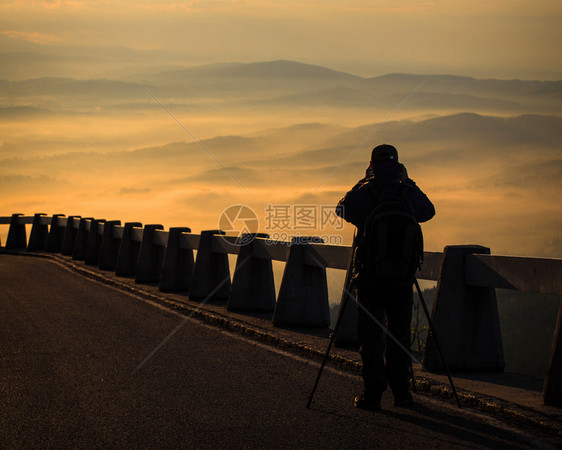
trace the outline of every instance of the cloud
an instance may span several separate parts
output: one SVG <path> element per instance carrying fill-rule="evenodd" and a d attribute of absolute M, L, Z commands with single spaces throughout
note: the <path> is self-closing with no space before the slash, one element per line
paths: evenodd
<path fill-rule="evenodd" d="M 37 1 L 31 1 L 35 4 L 40 4 L 43 8 L 48 9 L 53 9 L 66 8 L 70 7 L 77 8 L 85 6 L 89 4 L 96 4 L 88 0 L 41 0 Z"/>
<path fill-rule="evenodd" d="M 162 1 L 155 2 L 151 1 L 146 3 L 144 6 L 145 9 L 150 11 L 167 12 L 173 12 L 182 11 L 186 12 L 194 10 L 212 10 L 228 8 L 247 4 L 247 1 L 239 0 L 194 0 L 182 2 L 178 2 L 173 0 L 168 2 Z"/>
<path fill-rule="evenodd" d="M 47 10 L 59 10 L 65 8 L 80 8 L 92 4 L 96 4 L 97 2 L 90 0 L 17 0 L 13 1 L 4 2 L 4 8 L 12 8 L 15 10 L 29 8 Z"/>
<path fill-rule="evenodd" d="M 151 188 L 121 188 L 117 194 L 121 195 L 142 194 L 151 192 Z"/>
<path fill-rule="evenodd" d="M 4 107 L 0 106 L 0 118 L 5 119 L 3 120 L 16 118 L 19 119 L 28 118 L 47 117 L 52 115 L 53 111 L 43 108 L 38 108 L 30 106 L 20 106 Z M 0 146 L 4 146 L 5 143 L 1 143 Z"/>
<path fill-rule="evenodd" d="M 562 258 L 562 238 L 558 237 L 557 238 L 550 240 L 544 242 L 541 251 L 540 249 L 540 253 L 546 257 Z"/>
<path fill-rule="evenodd" d="M 235 167 L 231 166 L 222 168 L 206 170 L 195 175 L 190 176 L 184 179 L 177 180 L 172 183 L 179 183 L 196 181 L 210 183 L 219 183 L 223 184 L 228 183 L 228 185 L 235 183 L 236 186 L 250 184 L 254 185 L 259 183 L 263 183 L 264 179 L 258 171 L 243 167 Z"/>
<path fill-rule="evenodd" d="M 14 198 L 25 195 L 27 196 L 32 195 L 39 196 L 48 194 L 61 189 L 66 189 L 69 185 L 67 180 L 44 175 L 31 176 L 18 174 L 16 175 L 0 175 L 0 190 L 7 196 Z"/>
<path fill-rule="evenodd" d="M 534 160 L 521 164 L 511 164 L 499 173 L 495 174 L 491 177 L 482 179 L 476 179 L 473 185 L 475 189 L 481 187 L 485 189 L 492 185 L 497 188 L 520 188 L 525 186 L 529 189 L 545 193 L 552 190 L 558 192 L 560 187 L 562 176 L 562 159 L 549 159 L 545 160 Z M 538 159 L 543 159 L 539 155 Z"/>
<path fill-rule="evenodd" d="M 36 32 L 26 32 L 14 30 L 6 30 L 0 32 L 1 34 L 10 38 L 17 39 L 22 39 L 26 41 L 38 44 L 50 44 L 60 42 L 63 40 L 59 37 L 51 34 L 40 33 Z"/>

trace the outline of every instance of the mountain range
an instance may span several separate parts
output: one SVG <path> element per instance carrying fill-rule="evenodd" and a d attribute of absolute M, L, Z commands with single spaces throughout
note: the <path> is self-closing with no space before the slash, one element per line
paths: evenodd
<path fill-rule="evenodd" d="M 233 108 L 305 107 L 389 109 L 395 107 L 408 97 L 408 108 L 418 110 L 444 110 L 452 112 L 547 113 L 559 113 L 562 109 L 562 81 L 536 81 L 481 79 L 460 76 L 395 74 L 366 78 L 318 66 L 290 61 L 271 61 L 269 62 L 217 64 L 150 73 L 139 73 L 135 76 L 118 79 L 35 78 L 19 81 L 0 80 L 0 103 L 4 106 L 22 106 L 36 100 L 34 106 L 56 110 L 71 107 L 79 110 L 90 107 L 92 103 L 116 108 L 141 109 L 154 105 L 152 95 L 179 110 L 199 105 Z"/>

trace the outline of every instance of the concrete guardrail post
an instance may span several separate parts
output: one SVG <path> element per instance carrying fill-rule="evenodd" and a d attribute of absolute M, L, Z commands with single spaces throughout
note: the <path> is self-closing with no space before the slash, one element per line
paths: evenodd
<path fill-rule="evenodd" d="M 77 260 L 84 261 L 86 254 L 86 250 L 87 244 L 90 225 L 90 222 L 95 219 L 88 217 L 86 218 L 81 218 L 79 224 L 73 250 L 72 257 L 73 260 Z"/>
<path fill-rule="evenodd" d="M 104 225 L 99 262 L 99 269 L 104 270 L 108 270 L 115 271 L 121 240 L 121 239 L 113 237 L 113 231 L 116 226 L 120 226 L 121 222 L 117 219 L 112 221 L 106 221 Z"/>
<path fill-rule="evenodd" d="M 66 225 L 62 223 L 65 216 L 64 214 L 53 214 L 50 227 L 47 243 L 46 249 L 48 252 L 59 253 L 61 252 L 64 234 Z"/>
<path fill-rule="evenodd" d="M 168 240 L 165 252 L 159 286 L 159 290 L 164 292 L 177 291 L 189 291 L 191 284 L 191 280 L 194 268 L 194 261 L 193 250 L 180 248 L 180 237 L 181 233 L 190 233 L 191 229 L 187 227 L 173 227 L 169 229 Z"/>
<path fill-rule="evenodd" d="M 479 246 L 462 245 L 458 246 L 448 246 L 444 249 L 432 314 L 432 321 L 446 360 L 451 370 L 462 371 L 502 371 L 505 365 L 495 289 L 483 287 L 469 286 L 465 284 L 465 266 L 464 262 L 466 254 L 490 254 L 490 248 Z M 444 369 L 433 338 L 428 335 L 423 362 L 425 367 L 429 370 L 439 371 Z"/>
<path fill-rule="evenodd" d="M 12 214 L 5 249 L 25 249 L 27 245 L 27 239 L 25 225 L 20 219 L 24 214 L 19 213 L 15 213 L 17 214 Z"/>
<path fill-rule="evenodd" d="M 132 235 L 133 228 L 142 228 L 142 223 L 138 222 L 128 222 L 124 224 L 123 236 L 122 238 L 117 261 L 116 272 L 116 276 L 130 276 L 135 275 L 137 266 L 139 252 L 141 243 L 133 240 Z"/>
<path fill-rule="evenodd" d="M 212 252 L 212 241 L 215 235 L 224 235 L 225 233 L 220 230 L 206 230 L 201 232 L 199 247 L 197 252 L 191 287 L 189 295 L 190 300 L 223 303 L 227 301 L 230 291 L 231 284 L 228 255 L 224 253 L 216 253 Z"/>
<path fill-rule="evenodd" d="M 63 238 L 63 242 L 61 251 L 62 255 L 71 256 L 73 252 L 78 229 L 76 228 L 75 224 L 75 220 L 82 218 L 76 215 L 68 216 Z"/>
<path fill-rule="evenodd" d="M 100 233 L 100 224 L 103 224 L 107 221 L 104 219 L 95 219 L 90 222 L 90 229 L 89 231 L 86 245 L 85 262 L 88 265 L 94 265 L 98 267 L 101 250 L 102 236 Z"/>
<path fill-rule="evenodd" d="M 164 226 L 157 224 L 153 224 L 149 225 L 145 225 L 143 232 L 143 236 L 138 260 L 135 281 L 135 283 L 158 283 L 162 269 L 164 253 L 165 248 L 163 246 L 155 244 L 154 239 L 156 230 L 163 230 Z"/>
<path fill-rule="evenodd" d="M 308 242 L 324 242 L 319 238 L 301 236 L 292 239 L 288 258 L 285 267 L 278 297 L 273 316 L 273 325 L 280 326 L 327 327 L 330 323 L 329 304 L 327 284 L 326 266 L 306 264 L 306 254 Z"/>
<path fill-rule="evenodd" d="M 29 240 L 27 247 L 28 251 L 43 251 L 46 249 L 48 236 L 49 232 L 48 225 L 46 222 L 46 213 L 35 213 L 33 219 Z"/>
<path fill-rule="evenodd" d="M 552 344 L 549 363 L 545 379 L 543 394 L 543 398 L 545 405 L 556 406 L 562 406 L 562 299 L 561 301 L 558 313 L 557 322 Z"/>
<path fill-rule="evenodd" d="M 241 246 L 237 258 L 235 271 L 233 277 L 230 294 L 227 306 L 227 310 L 232 311 L 251 311 L 273 313 L 275 306 L 275 289 L 271 258 L 266 259 L 253 256 L 253 249 L 255 242 L 253 238 L 257 237 L 264 238 L 269 238 L 268 234 L 258 233 L 254 234 L 244 234 L 241 241 L 250 243 Z"/>

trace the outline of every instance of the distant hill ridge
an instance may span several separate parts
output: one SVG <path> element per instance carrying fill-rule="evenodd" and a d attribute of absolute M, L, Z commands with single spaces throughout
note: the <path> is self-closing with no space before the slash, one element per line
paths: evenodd
<path fill-rule="evenodd" d="M 224 77 L 249 77 L 253 78 L 272 77 L 317 78 L 319 77 L 337 79 L 361 79 L 362 77 L 316 65 L 309 64 L 286 60 L 275 60 L 265 62 L 218 64 L 206 65 L 189 68 L 172 70 L 161 73 L 160 75 L 178 75 L 196 73 L 204 73 L 208 75 Z"/>
<path fill-rule="evenodd" d="M 147 77 L 154 77 L 189 74 L 223 77 L 296 77 L 305 78 L 326 77 L 336 79 L 361 80 L 368 81 L 409 83 L 419 83 L 425 79 L 445 84 L 456 83 L 488 83 L 526 85 L 544 85 L 562 88 L 562 80 L 550 81 L 510 79 L 476 78 L 467 76 L 443 74 L 424 74 L 392 73 L 370 77 L 364 77 L 340 71 L 317 65 L 288 60 L 267 61 L 246 63 L 218 63 L 194 66 L 158 72 L 147 75 Z M 63 77 L 42 77 L 38 78 L 30 78 L 29 80 L 41 79 L 46 80 L 69 80 L 73 78 Z M 107 81 L 107 78 L 89 78 L 90 81 L 96 80 Z M 20 83 L 26 81 L 15 81 L 11 83 Z M 141 73 L 138 78 L 143 78 Z"/>
<path fill-rule="evenodd" d="M 444 86 L 450 86 L 462 84 L 468 84 L 474 87 L 482 87 L 487 86 L 491 89 L 496 89 L 502 86 L 534 88 L 548 87 L 562 95 L 562 80 L 556 81 L 523 80 L 481 79 L 465 76 L 442 74 L 416 74 L 394 73 L 371 77 L 364 77 L 316 65 L 287 60 L 270 61 L 247 63 L 233 63 L 205 65 L 162 72 L 152 75 L 155 80 L 161 77 L 178 77 L 199 74 L 224 78 L 272 78 L 276 79 L 281 77 L 307 79 L 330 79 L 334 81 L 348 81 L 388 85 L 393 83 L 415 85 L 425 80 L 429 83 Z"/>
<path fill-rule="evenodd" d="M 80 99 L 130 108 L 150 106 L 151 100 L 139 82 L 159 99 L 174 99 L 175 105 L 202 102 L 207 99 L 239 106 L 288 107 L 302 106 L 344 108 L 393 108 L 418 87 L 419 91 L 407 103 L 413 109 L 457 111 L 559 114 L 562 110 L 562 81 L 538 81 L 483 79 L 452 75 L 392 74 L 366 78 L 316 65 L 284 60 L 248 63 L 225 63 L 197 66 L 151 73 L 141 73 L 126 79 L 84 79 L 43 77 L 21 81 L 0 80 L 0 95 L 14 100 L 13 104 L 28 103 L 25 99 L 32 96 L 49 95 L 76 105 Z"/>

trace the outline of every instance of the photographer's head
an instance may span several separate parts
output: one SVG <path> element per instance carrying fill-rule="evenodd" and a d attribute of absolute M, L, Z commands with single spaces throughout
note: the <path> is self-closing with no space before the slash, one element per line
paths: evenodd
<path fill-rule="evenodd" d="M 402 181 L 408 180 L 408 175 L 406 169 L 398 160 L 398 152 L 394 146 L 387 144 L 377 145 L 372 151 L 370 163 L 366 173 L 366 177 L 371 177 L 376 176 L 377 178 L 398 179 Z"/>
<path fill-rule="evenodd" d="M 376 146 L 372 151 L 371 156 L 371 161 L 374 166 L 384 161 L 392 161 L 398 164 L 398 154 L 396 149 L 394 146 L 386 144 Z"/>

